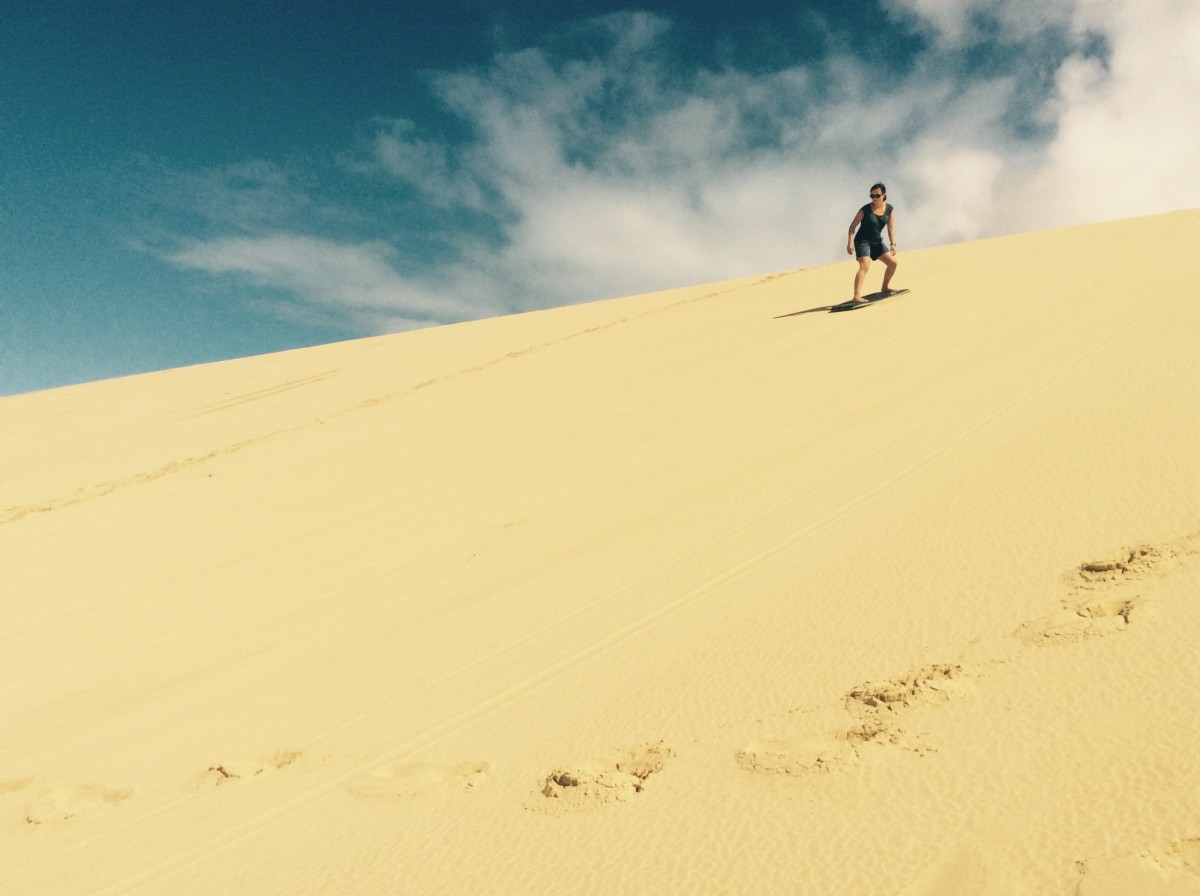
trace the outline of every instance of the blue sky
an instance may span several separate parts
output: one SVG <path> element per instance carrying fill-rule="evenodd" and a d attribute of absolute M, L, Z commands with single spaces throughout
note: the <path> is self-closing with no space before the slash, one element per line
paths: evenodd
<path fill-rule="evenodd" d="M 6 0 L 0 13 L 0 395 L 338 340 L 842 260 L 846 228 L 872 181 L 883 179 L 898 210 L 900 249 L 1200 206 L 1195 168 L 1200 137 L 1200 6 L 1192 0 L 917 0 L 805 3 L 778 0 L 618 2 L 549 0 L 366 2 L 212 0 L 192 8 L 144 0 Z"/>

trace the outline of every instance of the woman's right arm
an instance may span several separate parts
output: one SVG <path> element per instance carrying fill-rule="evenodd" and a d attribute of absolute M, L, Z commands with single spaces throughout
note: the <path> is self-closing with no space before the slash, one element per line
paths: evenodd
<path fill-rule="evenodd" d="M 852 255 L 854 254 L 854 236 L 857 229 L 861 223 L 864 215 L 861 208 L 857 213 L 852 222 L 848 231 L 847 252 Z"/>

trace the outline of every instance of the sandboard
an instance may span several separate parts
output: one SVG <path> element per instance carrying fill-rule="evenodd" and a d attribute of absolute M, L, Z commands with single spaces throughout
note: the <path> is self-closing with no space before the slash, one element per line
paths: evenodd
<path fill-rule="evenodd" d="M 864 296 L 867 302 L 861 303 L 856 303 L 852 301 L 847 301 L 830 307 L 831 312 L 849 311 L 867 307 L 891 297 L 907 294 L 911 290 L 907 289 L 900 289 L 887 294 L 880 292 L 874 293 Z"/>

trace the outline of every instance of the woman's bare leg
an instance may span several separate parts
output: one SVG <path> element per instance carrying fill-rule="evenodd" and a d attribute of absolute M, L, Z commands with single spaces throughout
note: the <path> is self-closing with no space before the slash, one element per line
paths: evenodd
<path fill-rule="evenodd" d="M 885 264 L 886 268 L 882 285 L 882 291 L 886 293 L 890 291 L 890 283 L 892 278 L 896 271 L 898 263 L 893 253 L 889 252 L 881 256 L 880 260 Z"/>
<path fill-rule="evenodd" d="M 865 302 L 861 295 L 862 284 L 873 260 L 868 256 L 858 258 L 859 268 L 855 275 L 854 282 L 854 288 L 852 301 L 859 303 Z"/>

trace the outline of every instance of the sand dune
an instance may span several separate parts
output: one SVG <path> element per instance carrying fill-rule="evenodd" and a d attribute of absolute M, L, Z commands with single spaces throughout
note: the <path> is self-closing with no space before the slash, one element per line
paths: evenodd
<path fill-rule="evenodd" d="M 1187 212 L 906 253 L 896 282 L 912 292 L 847 314 L 826 313 L 849 293 L 849 263 L 0 399 L 0 720 L 0 894 L 670 894 L 1200 894 L 1200 662 L 1200 359 L 1200 304 L 1178 237 L 1200 229 L 1200 211 Z"/>

